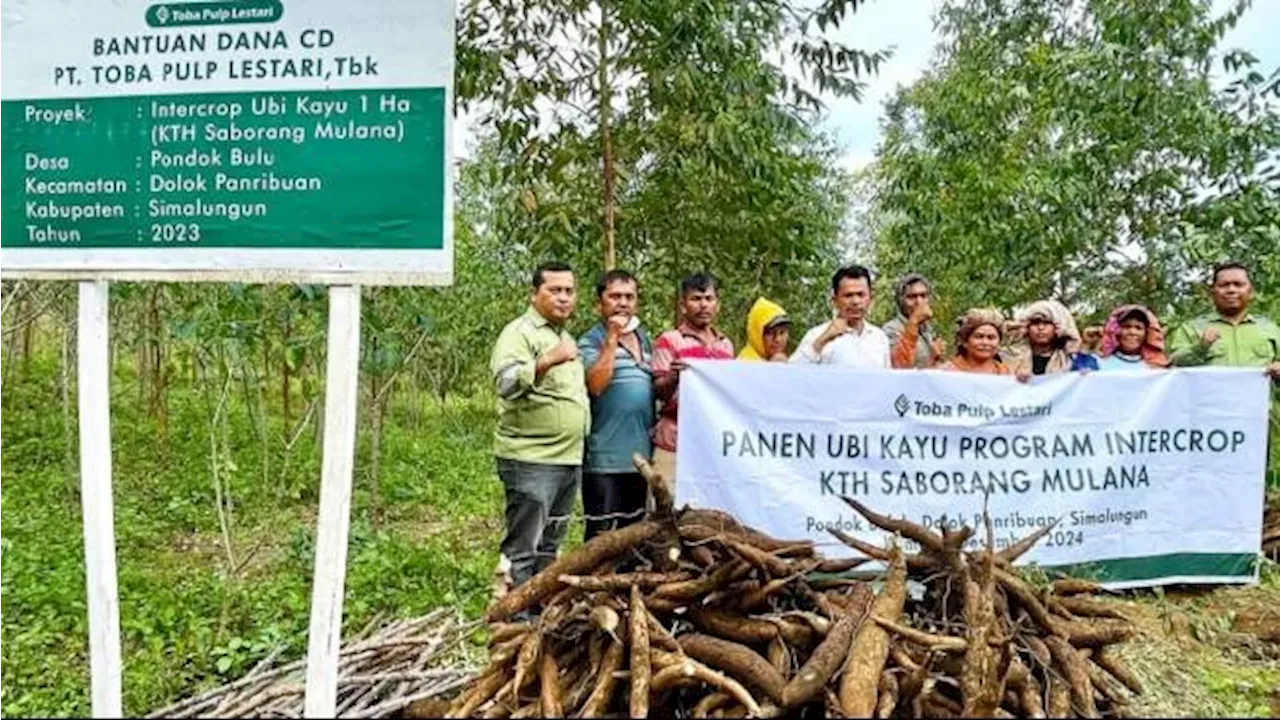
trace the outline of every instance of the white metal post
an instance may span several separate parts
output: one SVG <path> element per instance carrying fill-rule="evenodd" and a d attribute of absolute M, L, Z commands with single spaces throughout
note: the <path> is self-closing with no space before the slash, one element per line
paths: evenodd
<path fill-rule="evenodd" d="M 330 286 L 321 483 L 307 661 L 304 713 L 308 718 L 335 717 L 345 578 L 347 556 L 357 411 L 360 334 L 360 285 Z"/>
<path fill-rule="evenodd" d="M 91 695 L 92 713 L 97 718 L 122 718 L 122 672 L 112 480 L 110 421 L 108 318 L 108 284 L 104 281 L 80 281 L 79 287 L 77 339 L 78 343 L 78 396 L 80 443 L 79 448 L 89 630 Z"/>

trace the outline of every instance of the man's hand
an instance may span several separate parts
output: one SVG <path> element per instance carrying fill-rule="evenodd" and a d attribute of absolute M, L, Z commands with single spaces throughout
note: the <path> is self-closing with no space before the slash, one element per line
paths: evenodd
<path fill-rule="evenodd" d="M 1016 380 L 1021 383 L 1028 383 L 1032 376 L 1031 371 L 1026 369 L 1021 369 L 1016 372 L 1015 375 Z"/>
<path fill-rule="evenodd" d="M 828 343 L 838 338 L 850 329 L 848 322 L 842 317 L 838 316 L 831 321 L 826 330 L 817 338 L 813 342 L 813 351 L 820 356 L 822 351 Z"/>
<path fill-rule="evenodd" d="M 565 363 L 573 360 L 577 358 L 579 354 L 577 345 L 572 341 L 566 339 L 547 352 L 545 356 L 549 367 Z"/>
<path fill-rule="evenodd" d="M 1098 348 L 1102 339 L 1104 329 L 1099 326 L 1089 326 L 1084 329 L 1082 337 L 1083 343 L 1089 348 L 1095 350 Z"/>
<path fill-rule="evenodd" d="M 688 366 L 685 359 L 676 357 L 678 358 L 673 359 L 670 368 L 671 372 L 678 378 L 680 372 L 688 368 Z"/>
<path fill-rule="evenodd" d="M 625 315 L 619 314 L 608 317 L 606 324 L 607 335 L 609 339 L 615 341 L 622 335 L 629 320 Z"/>
<path fill-rule="evenodd" d="M 940 338 L 936 338 L 930 345 L 934 361 L 939 360 L 946 356 L 947 345 L 946 341 Z"/>
<path fill-rule="evenodd" d="M 1216 328 L 1208 327 L 1202 334 L 1200 340 L 1201 345 L 1206 349 L 1211 347 L 1220 337 L 1220 333 Z"/>
<path fill-rule="evenodd" d="M 822 339 L 825 341 L 829 341 L 842 335 L 850 330 L 848 322 L 845 318 L 838 316 L 832 320 L 827 329 L 823 334 Z"/>
<path fill-rule="evenodd" d="M 933 315 L 930 305 L 927 303 L 922 303 L 914 309 L 909 318 L 909 322 L 919 325 L 924 323 L 932 319 Z"/>
<path fill-rule="evenodd" d="M 1270 378 L 1274 381 L 1280 382 L 1280 362 L 1273 362 L 1266 367 L 1266 371 Z"/>

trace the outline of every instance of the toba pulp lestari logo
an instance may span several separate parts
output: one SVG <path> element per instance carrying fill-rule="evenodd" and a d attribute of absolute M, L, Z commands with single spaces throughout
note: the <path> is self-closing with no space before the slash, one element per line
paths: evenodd
<path fill-rule="evenodd" d="M 145 17 L 147 24 L 152 27 L 170 27 L 200 25 L 215 25 L 276 22 L 283 17 L 283 5 L 281 0 L 222 0 L 213 2 L 169 2 L 152 5 L 147 9 Z"/>
<path fill-rule="evenodd" d="M 1016 406 L 958 402 L 951 403 L 927 400 L 914 400 L 901 393 L 894 401 L 892 406 L 900 418 L 909 414 L 921 418 L 965 418 L 989 421 L 998 418 L 1019 418 L 1048 417 L 1052 411 L 1052 403 L 1020 405 Z"/>
<path fill-rule="evenodd" d="M 910 410 L 911 404 L 909 398 L 904 394 L 900 394 L 895 400 L 893 406 L 901 418 Z"/>

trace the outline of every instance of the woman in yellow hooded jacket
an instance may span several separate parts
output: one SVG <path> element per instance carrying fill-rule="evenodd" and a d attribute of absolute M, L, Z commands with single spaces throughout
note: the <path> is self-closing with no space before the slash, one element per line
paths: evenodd
<path fill-rule="evenodd" d="M 761 297 L 755 301 L 748 314 L 747 323 L 747 344 L 738 356 L 738 360 L 786 362 L 789 337 L 790 320 L 780 305 Z"/>

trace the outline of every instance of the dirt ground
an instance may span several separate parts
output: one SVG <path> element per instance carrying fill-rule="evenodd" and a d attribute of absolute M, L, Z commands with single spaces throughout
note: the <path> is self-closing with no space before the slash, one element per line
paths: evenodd
<path fill-rule="evenodd" d="M 1139 636 L 1119 648 L 1145 684 L 1145 693 L 1137 699 L 1132 712 L 1139 717 L 1280 717 L 1280 570 L 1272 563 L 1264 572 L 1259 586 L 1205 590 L 1192 587 L 1169 588 L 1161 592 L 1142 591 L 1122 594 L 1112 601 L 1139 626 Z"/>

